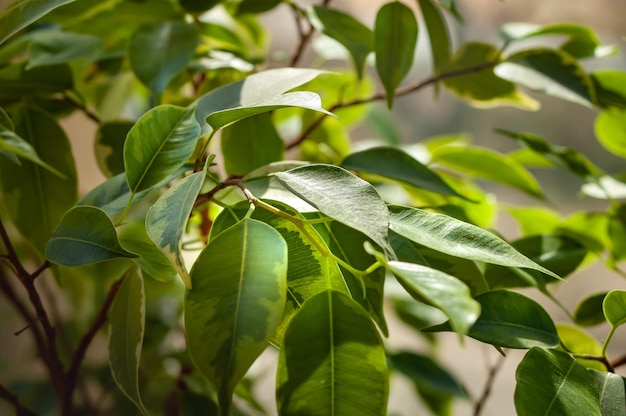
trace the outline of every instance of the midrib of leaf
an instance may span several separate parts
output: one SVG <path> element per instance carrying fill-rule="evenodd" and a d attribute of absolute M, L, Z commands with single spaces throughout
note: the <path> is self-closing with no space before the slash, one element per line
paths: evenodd
<path fill-rule="evenodd" d="M 125 252 L 116 250 L 91 241 L 76 238 L 70 237 L 56 237 L 50 240 L 51 241 L 74 241 L 101 248 L 107 251 L 119 254 L 126 257 L 127 253 Z"/>
<path fill-rule="evenodd" d="M 572 361 L 568 369 L 555 394 L 547 408 L 545 414 L 544 412 L 544 416 L 550 414 L 550 411 L 555 402 L 567 379 L 570 373 L 574 367 L 575 365 L 575 361 Z"/>
<path fill-rule="evenodd" d="M 531 327 L 524 326 L 519 324 L 511 323 L 504 323 L 493 321 L 483 321 L 477 323 L 479 327 L 484 325 L 498 328 L 511 328 L 522 329 L 528 332 L 532 332 L 540 334 L 543 334 L 551 336 L 555 336 L 555 334 L 539 329 Z"/>

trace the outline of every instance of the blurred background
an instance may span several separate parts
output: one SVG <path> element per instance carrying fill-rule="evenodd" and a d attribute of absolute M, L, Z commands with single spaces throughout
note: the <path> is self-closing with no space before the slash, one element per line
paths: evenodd
<path fill-rule="evenodd" d="M 535 133 L 554 143 L 573 148 L 583 153 L 597 165 L 611 173 L 626 171 L 623 161 L 611 155 L 599 145 L 595 138 L 593 127 L 596 111 L 573 104 L 533 94 L 542 104 L 542 111 L 533 113 L 511 108 L 480 110 L 469 107 L 441 89 L 438 99 L 434 100 L 433 89 L 425 89 L 416 94 L 398 98 L 392 113 L 403 143 L 415 143 L 432 136 L 447 134 L 468 133 L 475 144 L 508 151 L 516 147 L 514 142 L 492 132 L 496 128 Z M 525 0 L 457 0 L 458 8 L 466 23 L 451 22 L 454 46 L 473 40 L 501 45 L 497 30 L 503 23 L 515 21 L 542 24 L 570 22 L 591 26 L 604 44 L 617 44 L 623 49 L 626 30 L 623 21 L 626 14 L 626 2 L 615 0 Z M 500 355 L 492 348 L 467 338 L 462 346 L 455 334 L 442 334 L 439 355 L 442 363 L 460 379 L 474 398 L 481 396 L 489 370 Z M 566 172 L 555 170 L 534 171 L 553 207 L 564 216 L 580 210 L 605 210 L 606 202 L 580 196 L 581 181 Z M 72 140 L 79 171 L 81 195 L 105 179 L 98 169 L 93 149 L 96 126 L 81 115 L 77 114 L 62 122 Z M 586 295 L 606 289 L 626 288 L 626 282 L 597 264 L 576 273 L 565 283 L 556 288 L 556 297 L 571 309 Z M 514 415 L 513 396 L 515 385 L 514 371 L 524 352 L 508 351 L 502 368 L 496 376 L 492 391 L 482 414 L 488 416 Z M 292 53 L 298 36 L 290 12 L 287 7 L 281 6 L 261 18 L 272 33 L 271 50 Z M 399 378 L 393 378 L 389 414 L 408 415 L 429 414 L 417 400 L 410 384 Z M 376 13 L 384 0 L 333 0 L 332 6 L 350 12 L 372 28 Z M 394 349 L 425 349 L 424 340 L 397 322 L 391 322 L 389 345 Z M 414 68 L 405 83 L 428 77 L 431 71 L 430 52 L 422 29 Z M 537 201 L 503 187 L 485 184 L 485 188 L 493 192 L 499 201 L 527 205 L 538 205 Z M 623 53 L 600 62 L 590 61 L 585 63 L 589 69 L 602 67 L 626 70 L 626 57 Z M 555 321 L 567 321 L 567 316 L 535 290 L 524 290 L 549 310 Z M 614 357 L 626 353 L 626 328 L 621 327 L 609 349 L 609 355 Z M 507 237 L 515 238 L 517 231 L 515 222 L 501 214 L 496 228 Z M 21 342 L 16 340 L 4 341 L 1 351 L 20 359 Z M 364 127 L 354 132 L 355 142 L 372 138 L 377 133 Z M 0 304 L 0 323 L 5 329 L 9 324 L 15 331 L 3 300 Z M 472 415 L 473 409 L 469 403 L 458 403 L 454 409 L 453 415 Z M 601 339 L 608 331 L 608 326 L 603 325 L 591 331 Z M 300 65 L 305 67 L 313 58 L 310 48 Z M 267 403 L 273 400 L 272 390 L 263 390 Z M 320 1 L 295 0 L 299 5 L 316 4 Z M 406 0 L 405 5 L 415 8 L 417 2 Z M 274 356 L 269 356 L 265 368 L 269 369 Z M 9 2 L 0 0 L 0 8 L 5 8 Z M 269 370 L 268 379 L 270 384 L 274 374 Z M 25 345 L 31 340 L 23 336 Z"/>

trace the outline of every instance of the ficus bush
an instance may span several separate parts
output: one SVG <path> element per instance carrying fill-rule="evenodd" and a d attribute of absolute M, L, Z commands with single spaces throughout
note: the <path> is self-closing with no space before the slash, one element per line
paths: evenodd
<path fill-rule="evenodd" d="M 387 415 L 390 376 L 399 373 L 412 382 L 425 408 L 437 415 L 453 414 L 456 401 L 469 401 L 478 415 L 488 394 L 475 398 L 439 360 L 435 350 L 441 332 L 456 332 L 461 343 L 482 342 L 505 356 L 509 349 L 526 350 L 515 374 L 514 406 L 519 415 L 626 415 L 625 379 L 618 372 L 626 357 L 606 354 L 615 332 L 626 320 L 626 290 L 588 293 L 579 305 L 560 304 L 553 289 L 583 265 L 601 261 L 610 273 L 625 275 L 619 265 L 626 257 L 625 176 L 606 173 L 578 150 L 555 145 L 533 132 L 498 128 L 496 133 L 518 144 L 518 150 L 507 154 L 454 137 L 420 140 L 418 153 L 390 138 L 397 98 L 430 89 L 477 107 L 515 106 L 530 121 L 544 94 L 597 111 L 595 129 L 598 142 L 617 156 L 626 159 L 626 72 L 614 69 L 588 71 L 583 62 L 616 54 L 617 48 L 602 44 L 592 29 L 576 24 L 505 24 L 498 44 L 475 42 L 452 44 L 449 27 L 463 18 L 454 1 L 390 1 L 379 8 L 372 26 L 327 0 L 307 3 L 294 0 L 14 0 L 0 13 L 0 289 L 11 315 L 7 330 L 32 346 L 31 363 L 6 363 L 10 375 L 0 386 L 3 408 L 21 414 L 104 415 L 108 414 L 225 415 L 273 413 L 255 394 L 258 373 L 250 369 L 266 350 L 276 352 L 274 405 L 280 415 Z M 539 167 L 561 169 L 580 182 L 583 195 L 606 200 L 604 211 L 580 212 L 564 218 L 552 209 L 531 169 Z M 80 195 L 75 160 L 62 120 L 77 112 L 97 127 L 97 136 L 79 138 L 92 141 L 99 167 L 107 180 Z M 504 184 L 534 199 L 537 205 L 507 208 L 522 230 L 519 238 L 508 242 L 492 228 L 499 204 L 483 187 L 485 181 Z M 259 20 L 259 15 L 280 8 L 292 15 L 298 35 L 288 51 L 269 51 L 269 33 L 280 33 Z M 392 314 L 432 347 L 422 350 L 390 349 L 387 320 Z M 412 73 L 418 37 L 427 37 L 432 63 L 429 76 L 417 81 Z M 368 121 L 382 132 L 374 145 L 353 150 L 351 132 Z M 521 287 L 554 301 L 572 319 L 562 325 Z M 604 323 L 608 331 L 598 340 L 586 328 Z M 26 371 L 34 362 L 42 371 Z M 105 358 L 88 352 L 106 350 Z"/>

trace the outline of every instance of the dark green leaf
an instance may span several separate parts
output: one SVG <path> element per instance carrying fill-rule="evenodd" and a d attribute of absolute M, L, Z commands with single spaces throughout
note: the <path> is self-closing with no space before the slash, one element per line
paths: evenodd
<path fill-rule="evenodd" d="M 25 64 L 14 64 L 0 69 L 0 98 L 15 100 L 22 100 L 24 96 L 43 95 L 66 91 L 73 87 L 73 80 L 72 73 L 69 67 L 65 64 L 34 68 L 30 70 L 25 70 Z"/>
<path fill-rule="evenodd" d="M 4 154 L 18 156 L 31 162 L 58 176 L 62 179 L 65 179 L 64 175 L 41 159 L 31 144 L 20 137 L 13 131 L 0 128 L 0 150 Z M 20 159 L 13 159 L 9 156 L 17 165 L 21 165 Z"/>
<path fill-rule="evenodd" d="M 162 105 L 152 109 L 141 117 L 129 132 L 124 147 L 124 163 L 129 189 L 133 194 L 151 187 L 163 180 L 182 166 L 192 154 L 196 146 L 197 141 L 201 134 L 200 127 L 188 109 L 170 105 Z"/>
<path fill-rule="evenodd" d="M 282 184 L 296 195 L 312 205 L 326 215 L 367 235 L 377 244 L 387 251 L 392 252 L 387 236 L 388 222 L 388 212 L 385 203 L 371 185 L 339 167 L 328 165 L 309 165 L 282 172 L 275 173 L 276 177 Z"/>
<path fill-rule="evenodd" d="M 502 290 L 496 290 L 483 293 L 475 297 L 481 307 L 481 314 L 470 329 L 467 335 L 482 342 L 505 348 L 527 349 L 535 346 L 548 347 L 556 347 L 560 342 L 555 325 L 546 311 L 535 301 L 523 295 L 514 292 Z M 451 330 L 451 324 L 447 323 L 426 329 L 428 331 L 434 332 Z"/>
<path fill-rule="evenodd" d="M 272 9 L 283 2 L 283 0 L 242 0 L 237 6 L 236 15 L 247 14 L 259 14 L 268 11 Z"/>
<path fill-rule="evenodd" d="M 591 369 L 591 374 L 595 379 L 598 387 L 602 416 L 626 416 L 626 379 L 617 374 L 592 370 Z"/>
<path fill-rule="evenodd" d="M 322 6 L 315 6 L 310 9 L 310 16 L 311 22 L 316 29 L 333 39 L 337 41 L 347 49 L 353 60 L 358 77 L 361 78 L 363 74 L 363 67 L 366 59 L 370 52 L 374 51 L 374 33 L 367 27 L 350 15 L 335 9 Z"/>
<path fill-rule="evenodd" d="M 9 7 L 4 10 L 0 14 L 0 45 L 8 39 L 14 34 L 47 14 L 56 8 L 73 2 L 75 0 L 22 0 L 24 1 L 15 2 Z"/>
<path fill-rule="evenodd" d="M 434 0 L 418 0 L 419 7 L 422 13 L 423 18 L 427 28 L 435 72 L 439 73 L 450 60 L 451 56 L 451 41 L 447 23 L 439 6 Z"/>
<path fill-rule="evenodd" d="M 182 238 L 189 217 L 197 197 L 202 187 L 206 174 L 205 170 L 186 177 L 167 190 L 149 210 L 146 216 L 146 229 L 149 236 L 156 246 L 161 249 L 188 288 L 191 288 L 191 282 L 184 261 L 181 250 Z"/>
<path fill-rule="evenodd" d="M 124 158 L 123 154 L 124 142 L 134 123 L 123 121 L 116 121 L 102 124 L 98 129 L 96 136 L 95 151 L 97 163 L 101 170 L 108 178 L 124 172 Z"/>
<path fill-rule="evenodd" d="M 46 244 L 65 212 L 75 203 L 77 196 L 77 184 L 76 171 L 69 141 L 64 132 L 54 118 L 40 108 L 29 105 L 21 105 L 14 114 L 15 133 L 29 144 L 47 165 L 52 166 L 64 175 L 63 179 L 38 165 L 26 160 L 20 166 L 10 163 L 0 163 L 0 182 L 2 186 L 3 202 L 14 224 L 22 235 L 43 254 Z"/>
<path fill-rule="evenodd" d="M 406 76 L 412 67 L 414 52 L 416 47 L 418 34 L 418 25 L 412 10 L 400 2 L 391 2 L 382 6 L 377 14 L 374 33 L 374 47 L 376 58 L 376 66 L 378 74 L 387 94 L 387 103 L 390 109 L 393 105 L 395 94 L 395 90 Z"/>
<path fill-rule="evenodd" d="M 533 269 L 559 279 L 558 275 L 537 264 L 520 253 L 502 239 L 487 231 L 475 226 L 445 215 L 431 213 L 419 209 L 397 206 L 390 206 L 390 229 L 399 234 L 417 243 L 441 252 L 466 259 L 501 265 L 508 267 L 519 267 Z"/>
<path fill-rule="evenodd" d="M 160 95 L 174 76 L 188 65 L 192 58 L 199 39 L 199 34 L 197 29 L 194 25 L 183 22 L 163 22 L 143 26 L 131 37 L 128 51 L 131 67 L 138 78 L 156 94 Z"/>
<path fill-rule="evenodd" d="M 285 146 L 274 125 L 269 114 L 258 114 L 258 115 L 246 118 L 223 129 L 221 136 L 221 147 L 226 171 L 230 174 L 244 175 L 264 165 L 283 159 Z"/>
<path fill-rule="evenodd" d="M 46 257 L 49 261 L 66 266 L 78 266 L 102 261 L 115 258 L 126 257 L 131 258 L 137 256 L 128 252 L 120 245 L 116 231 L 110 219 L 105 212 L 98 208 L 89 206 L 78 206 L 69 210 L 64 216 L 48 242 L 46 249 Z"/>
<path fill-rule="evenodd" d="M 198 13 L 206 11 L 212 8 L 221 2 L 223 0 L 178 0 L 181 6 L 188 12 L 194 13 Z"/>
<path fill-rule="evenodd" d="M 540 92 L 589 107 L 593 106 L 595 99 L 595 92 L 590 78 L 576 60 L 568 54 L 550 49 L 534 49 L 517 53 L 509 57 L 494 69 L 495 74 L 502 78 Z"/>
<path fill-rule="evenodd" d="M 138 275 L 134 267 L 125 276 L 114 299 L 109 312 L 109 339 L 108 348 L 110 365 L 113 378 L 120 389 L 137 407 L 144 416 L 148 414 L 142 402 L 139 390 L 138 379 L 138 373 L 143 342 L 145 325 L 145 309 L 144 286 L 142 277 Z"/>
<path fill-rule="evenodd" d="M 315 296 L 307 301 L 293 318 L 285 334 L 284 346 L 281 350 L 277 380 L 278 411 L 280 415 L 346 415 L 378 416 L 385 413 L 388 393 L 388 375 L 384 347 L 375 326 L 362 308 L 348 297 L 336 291 L 326 291 Z"/>
<path fill-rule="evenodd" d="M 68 32 L 58 31 L 45 31 L 36 35 L 31 42 L 29 50 L 30 58 L 26 66 L 26 70 L 40 66 L 47 66 L 56 64 L 67 63 L 78 60 L 93 60 L 100 53 L 104 50 L 104 42 L 99 38 L 94 36 Z"/>
<path fill-rule="evenodd" d="M 471 104 L 478 107 L 492 107 L 504 105 L 513 106 L 528 110 L 535 110 L 539 108 L 539 104 L 533 99 L 517 89 L 513 83 L 500 78 L 494 74 L 494 66 L 499 63 L 501 59 L 499 51 L 494 46 L 481 43 L 468 43 L 463 45 L 455 54 L 449 64 L 445 65 L 441 72 L 467 71 L 466 75 L 450 77 L 444 80 L 444 85 L 452 92 L 461 98 L 466 100 Z"/>
<path fill-rule="evenodd" d="M 271 227 L 259 221 L 246 219 L 223 232 L 210 242 L 201 253 L 190 273 L 193 287 L 187 293 L 185 305 L 185 325 L 189 352 L 195 364 L 216 389 L 222 414 L 228 414 L 234 388 L 253 362 L 264 350 L 280 322 L 285 306 L 287 287 L 286 281 L 287 267 L 287 245 L 279 233 Z"/>
<path fill-rule="evenodd" d="M 543 349 L 536 347 L 530 350 L 519 365 L 516 374 L 515 407 L 519 416 L 535 416 L 539 415 L 552 416 L 572 415 L 601 416 L 598 394 L 595 380 L 584 367 L 577 363 L 570 355 L 560 351 Z"/>
<path fill-rule="evenodd" d="M 587 297 L 578 304 L 573 314 L 573 319 L 576 324 L 583 326 L 594 326 L 605 322 L 606 320 L 603 313 L 602 304 L 608 292 L 601 292 Z"/>
<path fill-rule="evenodd" d="M 626 323 L 626 291 L 620 290 L 611 290 L 606 296 L 603 301 L 603 311 L 607 321 L 615 328 Z"/>
<path fill-rule="evenodd" d="M 392 147 L 377 147 L 358 152 L 353 153 L 343 160 L 341 164 L 344 168 L 378 175 L 404 183 L 419 188 L 445 195 L 461 196 L 438 175 L 427 167 L 403 151 Z"/>

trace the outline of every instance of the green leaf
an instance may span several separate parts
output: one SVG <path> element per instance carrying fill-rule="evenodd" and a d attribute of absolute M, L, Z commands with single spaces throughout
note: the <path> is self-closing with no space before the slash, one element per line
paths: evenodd
<path fill-rule="evenodd" d="M 388 220 L 389 215 L 385 203 L 371 185 L 339 167 L 319 164 L 321 165 L 309 165 L 274 174 L 282 185 L 326 215 L 338 221 L 363 233 L 388 252 L 393 253 L 387 238 Z"/>
<path fill-rule="evenodd" d="M 309 17 L 312 24 L 316 29 L 331 38 L 337 41 L 347 49 L 351 56 L 359 79 L 363 77 L 363 67 L 366 59 L 370 52 L 374 51 L 374 32 L 350 15 L 335 9 L 323 6 L 313 6 L 309 12 Z"/>
<path fill-rule="evenodd" d="M 601 372 L 593 370 L 590 370 L 591 374 L 595 379 L 598 387 L 602 416 L 626 416 L 626 379 L 617 374 L 606 372 Z"/>
<path fill-rule="evenodd" d="M 171 265 L 169 260 L 160 249 L 155 246 L 151 241 L 147 241 L 141 238 L 133 237 L 121 236 L 120 242 L 126 250 L 138 256 L 132 260 L 141 268 L 143 276 L 149 276 L 154 279 L 161 282 L 169 282 L 175 278 L 176 272 Z"/>
<path fill-rule="evenodd" d="M 0 13 L 0 45 L 8 39 L 14 34 L 47 14 L 51 11 L 59 7 L 73 2 L 75 0 L 22 0 L 24 1 L 15 2 L 9 7 Z"/>
<path fill-rule="evenodd" d="M 416 47 L 418 34 L 418 25 L 412 10 L 400 2 L 391 2 L 382 6 L 378 12 L 376 18 L 374 34 L 374 47 L 376 58 L 376 66 L 378 74 L 387 94 L 387 103 L 390 109 L 393 105 L 395 94 L 395 90 L 406 76 L 412 67 L 414 52 Z"/>
<path fill-rule="evenodd" d="M 457 278 L 432 268 L 415 264 L 396 261 L 392 261 L 387 264 L 388 269 L 394 274 L 399 282 L 411 296 L 418 300 L 425 300 L 430 304 L 442 310 L 450 320 L 453 330 L 460 334 L 466 334 L 468 330 L 476 320 L 480 313 L 480 305 L 472 299 L 469 288 Z"/>
<path fill-rule="evenodd" d="M 29 50 L 30 58 L 26 66 L 26 70 L 40 66 L 47 66 L 56 64 L 67 63 L 78 60 L 94 60 L 104 49 L 104 42 L 99 38 L 94 36 L 68 32 L 56 31 L 46 31 L 35 35 L 30 45 Z"/>
<path fill-rule="evenodd" d="M 562 345 L 562 349 L 572 354 L 581 355 L 585 354 L 599 357 L 602 356 L 602 345 L 590 334 L 581 329 L 576 326 L 567 324 L 559 323 L 557 327 L 558 334 Z M 575 358 L 580 364 L 589 369 L 596 369 L 601 371 L 605 370 L 604 364 L 596 360 L 588 360 L 580 358 Z"/>
<path fill-rule="evenodd" d="M 124 172 L 124 161 L 123 150 L 125 140 L 134 123 L 125 121 L 106 122 L 100 126 L 96 134 L 95 151 L 97 163 L 101 170 L 108 178 Z"/>
<path fill-rule="evenodd" d="M 115 258 L 132 258 L 137 256 L 127 251 L 120 245 L 116 231 L 110 219 L 105 212 L 98 208 L 89 206 L 78 206 L 69 210 L 64 216 L 48 242 L 46 249 L 46 257 L 49 261 L 66 266 L 79 266 Z"/>
<path fill-rule="evenodd" d="M 63 92 L 73 87 L 73 78 L 72 73 L 68 65 L 62 64 L 43 67 L 38 67 L 27 71 L 24 64 L 13 64 L 0 69 L 0 98 L 19 101 L 23 100 L 24 96 L 37 96 Z"/>
<path fill-rule="evenodd" d="M 568 38 L 560 47 L 561 50 L 568 53 L 578 59 L 582 58 L 593 57 L 599 58 L 608 56 L 617 52 L 616 46 L 603 46 L 594 31 L 586 26 L 570 23 L 560 23 L 542 26 L 527 23 L 511 22 L 503 25 L 500 30 L 500 34 L 507 43 L 528 39 L 539 36 L 548 35 L 562 35 Z"/>
<path fill-rule="evenodd" d="M 363 151 L 352 153 L 342 161 L 341 166 L 347 169 L 379 175 L 391 179 L 419 188 L 449 196 L 456 196 L 463 197 L 452 188 L 437 174 L 402 150 L 391 147 L 375 147 Z"/>
<path fill-rule="evenodd" d="M 124 145 L 124 163 L 129 189 L 133 194 L 151 187 L 155 185 L 183 166 L 195 149 L 197 141 L 201 134 L 200 127 L 193 117 L 191 112 L 184 108 L 171 105 L 162 105 L 152 109 L 142 116 L 129 132 Z"/>
<path fill-rule="evenodd" d="M 582 326 L 594 326 L 606 322 L 602 306 L 604 299 L 608 292 L 602 292 L 588 296 L 579 303 L 573 313 L 573 319 L 576 324 Z"/>
<path fill-rule="evenodd" d="M 38 155 L 32 145 L 20 137 L 14 132 L 10 130 L 4 130 L 0 129 L 0 150 L 5 154 L 9 154 L 16 155 L 31 162 L 38 165 L 62 179 L 66 177 L 60 172 L 42 160 Z M 17 160 L 17 164 L 19 165 L 22 163 Z"/>
<path fill-rule="evenodd" d="M 137 407 L 143 415 L 148 415 L 140 396 L 138 380 L 138 374 L 145 327 L 145 304 L 144 285 L 142 277 L 137 273 L 136 268 L 132 268 L 125 275 L 111 306 L 109 313 L 109 340 L 108 345 L 109 361 L 113 378 L 120 389 Z"/>
<path fill-rule="evenodd" d="M 272 9 L 283 2 L 283 0 L 242 0 L 237 6 L 236 15 L 249 14 L 259 14 L 268 11 Z"/>
<path fill-rule="evenodd" d="M 556 228 L 561 224 L 562 218 L 555 212 L 547 208 L 541 207 L 524 206 L 522 207 L 511 206 L 506 208 L 506 212 L 512 216 L 519 224 L 523 236 L 540 234 L 545 233 L 553 233 Z"/>
<path fill-rule="evenodd" d="M 286 241 L 288 249 L 287 284 L 287 295 L 286 306 L 282 321 L 271 342 L 277 345 L 282 345 L 282 339 L 287 326 L 291 318 L 308 299 L 323 291 L 332 289 L 346 294 L 350 293 L 340 270 L 335 261 L 318 247 L 327 247 L 325 242 L 312 224 L 302 223 L 302 230 L 291 221 L 276 215 L 264 209 L 255 209 L 250 218 L 264 222 L 278 231 Z M 235 206 L 222 211 L 214 221 L 211 231 L 211 240 L 245 216 L 250 207 L 248 201 L 243 201 Z M 304 217 L 292 208 L 284 204 L 273 201 L 266 201 L 287 214 L 304 221 Z"/>
<path fill-rule="evenodd" d="M 623 158 L 626 157 L 626 110 L 618 109 L 608 109 L 601 112 L 596 119 L 595 124 L 595 134 L 601 144 L 609 151 Z"/>
<path fill-rule="evenodd" d="M 555 325 L 549 315 L 537 302 L 519 293 L 503 290 L 493 290 L 476 296 L 475 300 L 480 304 L 481 310 L 480 316 L 469 330 L 467 335 L 482 342 L 505 348 L 526 349 L 537 346 L 544 347 L 556 347 L 560 342 Z M 447 331 L 452 330 L 451 325 L 447 322 L 424 330 L 431 332 Z"/>
<path fill-rule="evenodd" d="M 543 194 L 540 185 L 532 175 L 522 166 L 510 157 L 501 154 L 489 149 L 476 147 L 444 146 L 435 150 L 432 155 L 432 161 L 441 163 L 452 168 L 460 170 L 472 176 L 506 184 L 522 191 L 532 196 L 543 199 Z"/>
<path fill-rule="evenodd" d="M 310 81 L 325 71 L 301 68 L 280 68 L 265 71 L 251 75 L 244 79 L 224 86 L 214 90 L 199 98 L 194 105 L 196 109 L 196 120 L 204 127 L 206 117 L 216 113 L 212 119 L 216 126 L 222 127 L 224 120 L 228 123 L 263 112 L 271 111 L 272 108 L 279 108 L 286 105 L 290 106 L 297 105 L 299 97 L 305 99 L 303 103 L 307 105 L 317 105 L 316 99 L 311 93 L 302 95 L 289 95 L 285 98 L 281 97 L 284 93 Z M 235 110 L 233 114 L 225 110 Z"/>
<path fill-rule="evenodd" d="M 25 161 L 19 166 L 9 163 L 0 163 L 0 184 L 2 188 L 3 202 L 11 219 L 18 230 L 37 250 L 43 254 L 47 242 L 66 211 L 75 203 L 77 196 L 77 184 L 76 171 L 69 141 L 63 130 L 52 116 L 40 108 L 29 105 L 20 105 L 13 114 L 16 135 L 24 139 L 36 152 L 47 165 L 52 166 L 63 175 L 64 179 L 30 161 Z"/>
<path fill-rule="evenodd" d="M 207 116 L 206 121 L 212 128 L 216 130 L 239 120 L 259 114 L 276 110 L 281 108 L 294 107 L 298 107 L 320 112 L 335 117 L 333 114 L 323 109 L 320 97 L 316 93 L 303 91 L 287 93 L 248 105 L 234 108 L 230 108 L 212 113 Z"/>
<path fill-rule="evenodd" d="M 550 49 L 533 49 L 514 54 L 494 68 L 494 72 L 499 77 L 537 91 L 585 106 L 592 107 L 595 101 L 595 93 L 591 79 L 575 59 L 568 54 Z"/>
<path fill-rule="evenodd" d="M 138 78 L 156 94 L 160 95 L 174 76 L 188 65 L 192 58 L 199 40 L 199 34 L 197 28 L 191 23 L 175 22 L 160 22 L 141 26 L 132 36 L 130 40 L 128 53 L 131 67 Z"/>
<path fill-rule="evenodd" d="M 447 23 L 438 4 L 431 0 L 418 0 L 419 7 L 421 11 L 427 29 L 435 73 L 439 73 L 449 62 L 451 57 L 451 41 Z"/>
<path fill-rule="evenodd" d="M 161 249 L 188 288 L 191 288 L 191 281 L 185 265 L 181 250 L 182 238 L 189 217 L 195 202 L 204 182 L 206 172 L 202 171 L 188 176 L 177 183 L 165 192 L 153 206 L 148 210 L 145 221 L 147 233 L 156 246 Z"/>
<path fill-rule="evenodd" d="M 223 0 L 178 0 L 181 6 L 188 12 L 195 13 L 204 12 L 210 9 L 219 4 Z"/>
<path fill-rule="evenodd" d="M 292 319 L 285 335 L 284 345 L 281 350 L 277 380 L 278 411 L 280 415 L 346 415 L 378 416 L 385 413 L 388 393 L 388 375 L 384 347 L 375 326 L 362 308 L 348 297 L 336 291 L 325 291 L 309 299 Z"/>
<path fill-rule="evenodd" d="M 604 299 L 602 304 L 604 315 L 613 328 L 616 328 L 626 323 L 626 291 L 620 290 L 611 290 Z"/>
<path fill-rule="evenodd" d="M 436 214 L 414 208 L 395 206 L 390 206 L 390 229 L 395 232 L 417 243 L 441 252 L 466 259 L 501 265 L 508 267 L 520 267 L 536 270 L 558 279 L 558 275 L 537 264 L 520 253 L 502 239 L 487 231 L 475 226 L 442 214 Z"/>
<path fill-rule="evenodd" d="M 605 70 L 595 71 L 591 74 L 591 78 L 595 87 L 597 103 L 600 107 L 609 107 L 626 108 L 626 72 L 619 70 L 612 70 L 609 69 Z"/>
<path fill-rule="evenodd" d="M 516 379 L 517 383 L 514 397 L 516 410 L 519 416 L 533 416 L 540 415 L 551 416 L 572 415 L 601 416 L 601 413 L 596 382 L 586 369 L 564 352 L 539 348 L 532 348 L 525 356 L 519 365 L 516 372 Z"/>
<path fill-rule="evenodd" d="M 222 414 L 228 414 L 234 388 L 257 357 L 262 353 L 280 322 L 285 306 L 287 287 L 286 283 L 287 267 L 287 245 L 279 233 L 270 226 L 255 220 L 244 220 L 220 234 L 204 248 L 191 271 L 192 288 L 187 292 L 184 315 L 189 353 L 197 367 L 216 389 Z"/>
<path fill-rule="evenodd" d="M 445 86 L 452 92 L 472 105 L 481 108 L 489 108 L 504 105 L 512 106 L 527 110 L 535 110 L 539 109 L 539 103 L 521 91 L 519 91 L 513 83 L 498 77 L 494 72 L 494 66 L 499 63 L 501 59 L 500 53 L 493 45 L 472 42 L 462 45 L 452 58 L 449 64 L 445 65 L 441 72 L 449 73 L 457 71 L 468 71 L 467 75 L 460 75 L 448 78 L 443 81 Z"/>

